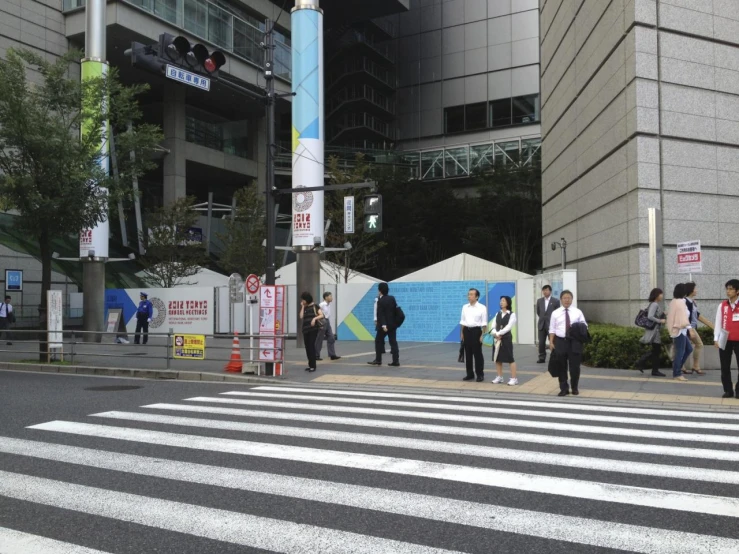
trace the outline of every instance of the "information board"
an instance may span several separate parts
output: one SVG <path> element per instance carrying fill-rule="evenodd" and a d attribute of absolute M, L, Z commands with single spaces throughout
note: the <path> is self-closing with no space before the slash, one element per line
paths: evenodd
<path fill-rule="evenodd" d="M 205 335 L 198 335 L 182 334 L 173 336 L 173 357 L 176 359 L 203 360 L 205 359 L 206 338 Z"/>
<path fill-rule="evenodd" d="M 63 349 L 63 308 L 62 291 L 58 290 L 49 290 L 47 293 L 48 308 L 47 315 L 47 340 L 49 349 Z"/>
<path fill-rule="evenodd" d="M 284 333 L 285 287 L 281 285 L 275 286 L 264 286 L 260 287 L 259 334 L 259 361 L 266 362 L 281 362 L 284 358 L 284 339 L 275 337 Z"/>
<path fill-rule="evenodd" d="M 698 273 L 702 272 L 702 260 L 701 243 L 698 239 L 694 241 L 682 242 L 677 244 L 677 268 L 678 273 Z"/>

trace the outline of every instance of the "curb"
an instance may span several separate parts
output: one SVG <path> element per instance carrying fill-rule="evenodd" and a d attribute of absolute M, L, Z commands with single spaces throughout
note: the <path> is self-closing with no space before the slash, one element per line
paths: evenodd
<path fill-rule="evenodd" d="M 286 382 L 283 377 L 280 381 L 276 381 L 274 377 L 246 376 L 242 375 L 189 371 L 161 370 L 148 370 L 86 366 L 70 366 L 0 362 L 0 370 L 8 370 L 24 372 L 69 374 L 143 379 L 162 380 L 174 380 L 212 382 L 233 382 L 262 384 L 269 383 L 273 384 Z"/>

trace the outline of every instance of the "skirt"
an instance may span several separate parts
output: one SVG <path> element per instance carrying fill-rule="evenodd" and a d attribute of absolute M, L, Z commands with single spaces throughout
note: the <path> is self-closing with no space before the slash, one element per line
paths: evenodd
<path fill-rule="evenodd" d="M 513 363 L 515 362 L 513 354 L 513 345 L 512 338 L 510 333 L 506 333 L 501 340 L 498 355 L 496 360 L 495 357 L 495 347 L 493 347 L 493 360 L 498 363 Z"/>

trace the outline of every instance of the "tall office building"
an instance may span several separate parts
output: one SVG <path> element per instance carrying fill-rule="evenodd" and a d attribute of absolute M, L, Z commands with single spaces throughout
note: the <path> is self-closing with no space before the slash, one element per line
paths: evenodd
<path fill-rule="evenodd" d="M 739 3 L 734 1 L 688 2 L 669 0 L 616 0 L 608 3 L 579 0 L 541 0 L 541 55 L 544 266 L 551 268 L 559 264 L 560 254 L 549 249 L 550 242 L 565 237 L 571 266 L 578 269 L 580 302 L 592 319 L 629 324 L 650 291 L 649 208 L 658 208 L 662 230 L 664 278 L 658 285 L 670 294 L 675 283 L 687 280 L 689 275 L 677 273 L 676 243 L 700 239 L 703 249 L 702 272 L 692 276 L 698 282 L 704 308 L 723 296 L 723 283 L 738 272 L 739 252 L 735 233 L 739 230 L 739 29 Z"/>
<path fill-rule="evenodd" d="M 495 165 L 531 160 L 537 154 L 540 143 L 538 5 L 537 0 L 411 0 L 410 10 L 389 18 L 397 28 L 397 148 L 418 164 L 418 175 L 422 180 L 445 179 L 463 179 L 478 171 L 488 170 Z"/>

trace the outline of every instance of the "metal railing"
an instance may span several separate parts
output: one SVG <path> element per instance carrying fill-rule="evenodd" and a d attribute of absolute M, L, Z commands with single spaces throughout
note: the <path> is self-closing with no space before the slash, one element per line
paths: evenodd
<path fill-rule="evenodd" d="M 117 332 L 95 332 L 76 330 L 66 330 L 59 333 L 62 341 L 50 342 L 46 330 L 30 330 L 10 329 L 7 337 L 3 336 L 6 331 L 0 332 L 0 355 L 17 354 L 40 356 L 42 347 L 44 352 L 48 351 L 48 361 L 60 361 L 69 362 L 71 366 L 85 358 L 104 360 L 118 359 L 122 362 L 115 366 L 103 361 L 99 367 L 124 368 L 131 365 L 131 359 L 163 360 L 166 369 L 171 369 L 172 362 L 182 358 L 174 358 L 173 337 L 183 334 L 171 331 L 166 333 L 148 333 L 148 344 L 135 344 L 131 341 L 124 343 L 116 343 Z M 285 342 L 289 335 L 245 335 L 241 334 L 237 337 L 243 341 L 254 338 L 255 346 L 240 345 L 240 351 L 282 351 L 284 359 Z M 231 352 L 233 348 L 233 340 L 236 335 L 226 334 L 220 335 L 210 334 L 206 336 L 206 362 L 220 364 L 229 360 L 230 354 L 223 357 L 207 357 L 207 352 Z M 283 341 L 282 348 L 262 348 L 259 344 L 259 338 L 279 339 Z M 92 336 L 102 341 L 87 341 L 83 338 Z M 141 370 L 154 369 L 163 369 L 158 367 L 136 367 Z M 129 351 L 133 348 L 147 351 L 146 353 Z M 19 363 L 31 363 L 32 360 L 14 360 Z M 61 345 L 61 348 L 47 348 L 50 344 Z M 244 363 L 260 363 L 256 359 L 252 361 L 244 359 Z M 40 358 L 32 362 L 44 363 Z M 221 345 L 214 343 L 218 340 L 222 341 Z M 96 365 L 86 363 L 82 365 Z"/>
<path fill-rule="evenodd" d="M 207 0 L 121 0 L 152 15 L 170 23 L 237 56 L 262 68 L 264 60 L 264 51 L 260 45 L 264 36 L 264 24 L 255 19 L 250 21 L 237 16 L 216 4 Z M 291 77 L 291 50 L 290 39 L 275 30 L 275 76 L 289 81 Z M 63 12 L 74 10 L 85 6 L 85 0 L 63 0 Z"/>

